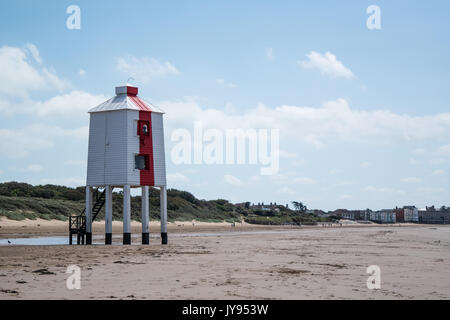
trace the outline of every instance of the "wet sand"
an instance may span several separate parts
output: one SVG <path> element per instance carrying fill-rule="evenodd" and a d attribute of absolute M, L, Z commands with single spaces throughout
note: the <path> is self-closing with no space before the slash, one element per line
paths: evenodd
<path fill-rule="evenodd" d="M 450 299 L 450 226 L 361 226 L 326 228 L 255 228 L 220 226 L 213 228 L 214 232 L 192 234 L 188 227 L 175 225 L 171 227 L 179 233 L 169 237 L 169 245 L 161 246 L 158 238 L 151 238 L 151 245 L 113 246 L 0 246 L 0 299 L 346 299 Z M 81 290 L 68 290 L 66 286 L 66 267 L 74 263 L 81 268 Z M 378 265 L 381 269 L 381 290 L 369 290 L 366 285 L 367 278 L 366 269 L 369 265 Z"/>

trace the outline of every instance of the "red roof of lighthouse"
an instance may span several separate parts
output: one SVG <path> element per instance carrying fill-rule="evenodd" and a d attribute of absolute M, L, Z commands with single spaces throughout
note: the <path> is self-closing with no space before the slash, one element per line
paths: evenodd
<path fill-rule="evenodd" d="M 146 102 L 137 96 L 138 92 L 138 88 L 127 84 L 126 86 L 115 87 L 116 96 L 89 110 L 89 113 L 110 111 L 121 110 L 128 109 L 126 110 L 146 111 L 158 113 L 164 113 L 162 110 L 147 102 Z"/>

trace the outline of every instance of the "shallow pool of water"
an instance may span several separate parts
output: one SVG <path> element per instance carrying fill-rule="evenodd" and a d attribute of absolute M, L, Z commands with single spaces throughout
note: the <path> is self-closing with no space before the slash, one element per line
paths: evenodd
<path fill-rule="evenodd" d="M 69 245 L 69 236 L 49 236 L 47 237 L 38 237 L 18 238 L 14 238 L 0 239 L 0 245 L 59 245 Z M 97 235 L 93 237 L 93 244 L 104 244 L 104 238 Z M 77 245 L 76 244 L 77 238 L 75 234 L 73 237 L 73 244 Z M 113 238 L 122 238 L 118 235 L 114 235 Z"/>
<path fill-rule="evenodd" d="M 67 236 L 65 237 L 55 236 L 57 237 L 45 237 L 23 238 L 0 239 L 0 245 L 62 245 L 69 244 L 69 240 Z"/>
<path fill-rule="evenodd" d="M 0 245 L 31 245 L 29 246 L 38 245 L 69 245 L 69 240 L 68 236 L 50 236 L 48 237 L 40 237 L 18 238 L 0 239 Z M 243 235 L 279 233 L 294 232 L 302 231 L 305 232 L 312 230 L 300 230 L 285 230 L 243 231 L 205 232 L 177 233 L 173 233 L 169 234 L 169 238 L 172 237 L 211 237 L 230 236 L 238 234 Z M 93 235 L 93 244 L 104 244 L 104 238 L 99 235 Z M 122 238 L 122 234 L 115 234 L 113 237 L 113 244 L 121 244 Z M 151 239 L 159 239 L 160 235 L 155 233 L 149 235 Z M 139 242 L 140 234 L 132 235 L 137 244 Z M 76 236 L 73 236 L 73 244 L 76 244 Z"/>

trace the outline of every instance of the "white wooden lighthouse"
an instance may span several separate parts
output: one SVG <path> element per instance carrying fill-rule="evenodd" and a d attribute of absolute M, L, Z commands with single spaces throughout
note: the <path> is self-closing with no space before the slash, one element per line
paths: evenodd
<path fill-rule="evenodd" d="M 92 225 L 93 191 L 95 187 L 105 189 L 105 244 L 112 244 L 112 194 L 113 188 L 123 188 L 123 244 L 131 244 L 131 230 L 130 226 L 131 214 L 130 188 L 142 188 L 142 203 L 141 207 L 142 221 L 142 244 L 149 244 L 149 186 L 160 187 L 161 236 L 163 244 L 167 244 L 167 203 L 163 120 L 163 111 L 144 101 L 138 95 L 138 88 L 130 85 L 115 88 L 116 96 L 89 110 L 90 116 L 88 157 L 86 192 L 86 244 L 92 244 Z"/>

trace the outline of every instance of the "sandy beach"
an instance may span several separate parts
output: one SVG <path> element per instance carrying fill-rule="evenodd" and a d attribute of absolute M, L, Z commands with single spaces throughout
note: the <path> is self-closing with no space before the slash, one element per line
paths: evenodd
<path fill-rule="evenodd" d="M 150 246 L 139 245 L 140 224 L 134 222 L 132 231 L 137 234 L 133 240 L 136 245 L 128 246 L 117 245 L 109 246 L 0 246 L 0 299 L 361 299 L 450 299 L 450 227 L 426 225 L 378 226 L 353 225 L 329 228 L 320 226 L 296 228 L 282 227 L 265 227 L 237 224 L 234 229 L 228 223 L 218 224 L 198 224 L 194 226 L 189 222 L 170 224 L 169 229 L 169 246 L 160 245 L 157 223 L 151 225 L 152 237 Z M 0 237 L 22 237 L 26 235 L 54 235 L 67 234 L 67 223 L 36 221 L 13 222 L 2 220 Z M 81 268 L 81 290 L 68 290 L 66 286 L 66 267 L 75 264 Z M 366 267 L 377 264 L 381 269 L 381 290 L 369 290 L 366 285 L 367 278 Z M 103 224 L 97 223 L 93 230 L 101 237 L 103 230 Z M 116 223 L 114 232 L 120 234 L 122 224 Z"/>

